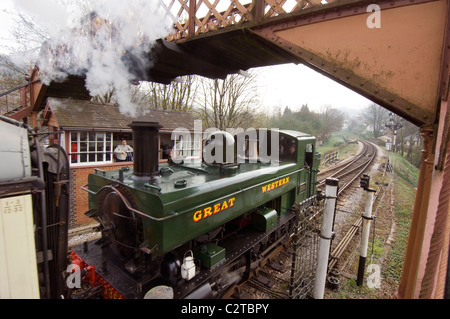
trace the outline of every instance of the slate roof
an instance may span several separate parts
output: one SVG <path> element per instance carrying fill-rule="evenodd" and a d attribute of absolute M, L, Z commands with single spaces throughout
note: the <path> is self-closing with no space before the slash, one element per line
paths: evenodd
<path fill-rule="evenodd" d="M 191 131 L 194 130 L 194 119 L 193 115 L 185 112 L 180 112 L 157 110 L 149 109 L 147 113 L 134 117 L 122 114 L 119 109 L 119 106 L 112 104 L 102 104 L 83 100 L 50 98 L 48 102 L 52 111 L 56 117 L 60 130 L 76 130 L 131 131 L 131 129 L 128 125 L 134 120 L 139 121 L 144 121 L 157 122 L 163 126 L 162 131 L 172 131 L 177 128 L 185 128 Z"/>

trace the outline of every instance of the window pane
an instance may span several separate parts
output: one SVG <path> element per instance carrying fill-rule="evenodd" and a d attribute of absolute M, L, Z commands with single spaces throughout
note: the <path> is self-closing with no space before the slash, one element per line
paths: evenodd
<path fill-rule="evenodd" d="M 70 142 L 71 163 L 85 163 L 110 162 L 113 160 L 112 153 L 114 145 L 113 142 L 113 133 L 109 132 L 71 132 L 69 136 Z"/>
<path fill-rule="evenodd" d="M 97 133 L 96 139 L 98 140 L 96 141 L 103 141 L 105 137 L 105 133 Z"/>

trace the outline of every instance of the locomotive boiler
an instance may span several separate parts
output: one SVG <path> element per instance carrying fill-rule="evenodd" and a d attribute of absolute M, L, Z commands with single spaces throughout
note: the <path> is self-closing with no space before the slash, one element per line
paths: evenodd
<path fill-rule="evenodd" d="M 59 134 L 58 132 L 39 132 L 25 124 L 4 116 L 0 116 L 0 135 L 2 139 L 0 147 L 1 160 L 0 173 L 0 298 L 27 299 L 48 298 L 61 298 L 67 291 L 63 274 L 67 266 L 69 199 L 69 164 L 66 152 L 57 144 L 43 146 L 46 137 Z"/>
<path fill-rule="evenodd" d="M 87 185 L 82 186 L 89 196 L 89 210 L 86 214 L 100 222 L 101 237 L 96 243 L 88 243 L 72 248 L 72 262 L 80 266 L 92 287 L 91 292 L 95 291 L 105 298 L 206 298 L 217 297 L 230 286 L 248 275 L 255 262 L 275 245 L 286 240 L 292 231 L 297 216 L 291 209 L 295 202 L 300 202 L 316 193 L 316 180 L 320 156 L 315 150 L 315 137 L 297 131 L 265 130 L 246 131 L 233 136 L 225 132 L 214 132 L 204 142 L 203 151 L 211 151 L 199 162 L 175 157 L 163 164 L 158 164 L 158 133 L 161 125 L 151 122 L 134 122 L 129 125 L 133 131 L 134 149 L 133 168 L 126 167 L 113 171 L 97 171 L 89 176 Z M 223 160 L 206 161 L 205 157 L 223 154 Z"/>

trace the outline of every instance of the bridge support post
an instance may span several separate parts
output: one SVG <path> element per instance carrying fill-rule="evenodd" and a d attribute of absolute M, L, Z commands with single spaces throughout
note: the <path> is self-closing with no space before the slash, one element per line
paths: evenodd
<path fill-rule="evenodd" d="M 435 134 L 433 128 L 423 127 L 421 130 L 421 134 L 424 140 L 424 147 L 422 151 L 422 157 L 419 176 L 418 185 L 408 240 L 407 248 L 404 261 L 404 265 L 396 297 L 402 299 L 410 299 L 418 297 L 416 293 L 417 277 L 422 249 L 425 228 L 432 181 L 433 165 L 434 161 L 433 146 L 433 142 Z"/>
<path fill-rule="evenodd" d="M 335 211 L 337 197 L 338 183 L 338 179 L 328 178 L 326 181 L 325 196 L 324 211 L 322 221 L 320 237 L 319 242 L 318 263 L 316 271 L 316 275 L 313 295 L 314 299 L 323 299 L 325 287 L 330 250 L 332 235 L 332 230 Z"/>
<path fill-rule="evenodd" d="M 196 5 L 196 0 L 189 0 L 188 25 L 188 35 L 190 36 L 194 36 L 195 34 L 195 23 Z"/>

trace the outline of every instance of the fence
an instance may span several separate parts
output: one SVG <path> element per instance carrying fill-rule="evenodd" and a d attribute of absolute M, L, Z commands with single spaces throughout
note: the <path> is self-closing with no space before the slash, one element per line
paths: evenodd
<path fill-rule="evenodd" d="M 305 299 L 311 297 L 313 291 L 317 265 L 318 249 L 320 231 L 324 200 L 319 200 L 317 195 L 310 198 L 298 204 L 296 208 L 299 216 L 293 238 L 293 244 L 292 263 L 289 294 L 290 299 Z"/>
<path fill-rule="evenodd" d="M 339 157 L 339 153 L 338 151 L 335 151 L 325 154 L 321 162 L 322 167 L 323 166 L 329 164 L 329 163 L 337 161 Z"/>
<path fill-rule="evenodd" d="M 158 3 L 163 8 L 167 15 L 171 16 L 175 23 L 175 33 L 171 34 L 167 39 L 172 41 L 200 34 L 245 22 L 257 22 L 308 8 L 317 5 L 321 5 L 321 1 L 316 0 L 214 0 L 166 0 Z"/>

